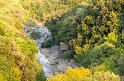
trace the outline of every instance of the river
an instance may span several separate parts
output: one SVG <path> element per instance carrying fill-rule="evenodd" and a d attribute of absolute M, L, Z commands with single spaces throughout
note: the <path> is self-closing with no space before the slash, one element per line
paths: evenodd
<path fill-rule="evenodd" d="M 67 69 L 65 68 L 69 66 L 72 67 L 76 67 L 76 66 L 72 61 L 58 58 L 57 57 L 59 54 L 59 46 L 54 46 L 51 48 L 41 48 L 41 45 L 43 42 L 51 37 L 51 32 L 46 28 L 48 27 L 25 27 L 25 32 L 29 34 L 30 36 L 33 31 L 34 31 L 40 34 L 40 37 L 37 39 L 36 40 L 38 51 L 37 55 L 36 53 L 37 58 L 40 62 L 42 64 L 43 70 L 44 73 L 46 77 L 50 77 L 54 75 L 56 71 L 57 72 L 63 72 Z"/>

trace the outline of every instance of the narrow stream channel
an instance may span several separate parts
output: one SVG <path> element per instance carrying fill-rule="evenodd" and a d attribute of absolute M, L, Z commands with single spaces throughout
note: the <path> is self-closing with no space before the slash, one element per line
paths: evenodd
<path fill-rule="evenodd" d="M 57 72 L 63 72 L 67 69 L 65 68 L 69 66 L 72 67 L 77 67 L 74 62 L 73 62 L 70 60 L 66 60 L 61 58 L 57 58 L 58 55 L 60 55 L 62 54 L 59 54 L 59 50 L 56 49 L 60 47 L 58 46 L 53 46 L 54 49 L 51 48 L 53 47 L 49 48 L 50 50 L 43 48 L 40 47 L 42 46 L 41 45 L 45 40 L 50 38 L 51 36 L 51 32 L 46 28 L 48 27 L 25 27 L 25 32 L 30 35 L 31 35 L 31 33 L 35 31 L 35 32 L 40 34 L 40 37 L 37 39 L 36 40 L 38 51 L 37 55 L 36 53 L 37 58 L 40 62 L 41 66 L 42 64 L 43 70 L 43 71 L 46 77 L 50 77 L 54 75 L 56 71 Z M 46 51 L 47 51 L 46 55 L 45 52 Z M 41 50 L 42 49 L 42 53 Z M 45 51 L 43 51 L 44 49 Z"/>
<path fill-rule="evenodd" d="M 50 37 L 51 35 L 51 34 L 47 28 L 48 27 L 25 27 L 25 32 L 29 34 L 30 36 L 31 34 L 31 33 L 35 31 L 35 32 L 40 33 L 40 38 L 36 40 L 38 51 L 37 55 L 36 55 L 42 65 L 43 69 L 43 71 L 46 77 L 48 77 L 53 76 L 53 72 L 52 67 L 50 64 L 50 62 L 45 56 L 45 55 L 40 52 L 41 45 L 45 40 L 46 39 Z"/>
<path fill-rule="evenodd" d="M 40 53 L 40 49 L 38 48 L 37 58 L 39 59 L 41 64 L 42 64 L 43 68 L 43 71 L 46 77 L 48 77 L 53 76 L 53 72 L 52 67 L 50 64 L 50 61 L 47 59 L 46 59 L 45 55 Z"/>

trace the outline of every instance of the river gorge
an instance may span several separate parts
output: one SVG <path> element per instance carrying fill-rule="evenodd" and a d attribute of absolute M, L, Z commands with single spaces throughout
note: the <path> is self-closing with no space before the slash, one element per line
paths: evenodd
<path fill-rule="evenodd" d="M 67 69 L 66 68 L 70 66 L 71 67 L 77 67 L 77 66 L 72 58 L 71 60 L 65 59 L 61 56 L 62 54 L 61 55 L 60 45 L 55 45 L 50 48 L 41 48 L 41 44 L 46 40 L 50 38 L 51 38 L 51 32 L 47 29 L 48 28 L 41 25 L 37 25 L 39 26 L 31 27 L 25 27 L 25 32 L 29 35 L 31 36 L 32 32 L 36 31 L 34 32 L 39 33 L 40 37 L 39 38 L 35 40 L 37 44 L 38 52 L 36 55 L 37 59 L 39 60 L 41 65 L 42 65 L 43 69 L 43 71 L 46 77 L 50 77 L 52 76 L 57 72 L 63 72 Z"/>

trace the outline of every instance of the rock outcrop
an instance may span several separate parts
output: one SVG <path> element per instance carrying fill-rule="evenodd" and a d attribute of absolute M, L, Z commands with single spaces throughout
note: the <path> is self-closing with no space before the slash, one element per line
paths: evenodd
<path fill-rule="evenodd" d="M 68 45 L 64 44 L 66 43 L 60 42 L 60 50 L 63 51 L 67 51 L 68 49 Z"/>

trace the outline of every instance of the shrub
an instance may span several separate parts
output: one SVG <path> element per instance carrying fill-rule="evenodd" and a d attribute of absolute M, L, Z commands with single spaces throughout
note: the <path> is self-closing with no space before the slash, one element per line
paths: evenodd
<path fill-rule="evenodd" d="M 40 37 L 40 33 L 35 31 L 34 30 L 31 34 L 31 37 L 36 40 L 37 39 L 41 38 Z"/>
<path fill-rule="evenodd" d="M 77 68 L 73 69 L 69 67 L 67 71 L 63 74 L 62 73 L 58 74 L 60 73 L 56 74 L 57 75 L 52 78 L 48 78 L 47 81 L 84 81 L 82 80 L 86 77 L 84 76 L 89 76 L 91 73 L 89 69 L 86 69 L 82 67 L 81 68 Z"/>
<path fill-rule="evenodd" d="M 61 73 L 56 74 L 54 77 L 46 79 L 48 80 L 46 81 L 120 81 L 120 80 L 119 76 L 114 74 L 115 73 L 111 73 L 107 71 L 108 72 L 101 71 L 97 72 L 97 71 L 93 73 L 91 73 L 93 72 L 88 69 L 86 69 L 82 67 L 78 68 L 71 69 L 73 68 L 68 68 L 68 70 L 64 73 L 63 74 Z"/>
<path fill-rule="evenodd" d="M 48 48 L 54 45 L 54 43 L 52 39 L 53 38 L 49 38 L 49 39 L 43 42 L 41 46 L 43 48 Z"/>
<path fill-rule="evenodd" d="M 0 35 L 4 36 L 5 34 L 5 27 L 1 21 L 0 23 Z"/>
<path fill-rule="evenodd" d="M 21 0 L 1 0 L 0 3 L 1 4 L 0 7 L 2 9 L 0 12 L 0 81 L 36 81 L 36 76 L 39 72 L 41 68 L 42 69 L 38 63 L 35 54 L 37 53 L 37 49 L 34 41 L 27 36 L 23 31 L 24 23 L 29 17 L 30 11 L 27 10 L 23 8 L 21 2 L 23 1 Z M 30 2 L 32 0 L 29 0 L 29 4 Z M 28 2 L 24 3 L 27 4 L 28 4 Z"/>
<path fill-rule="evenodd" d="M 46 78 L 42 70 L 37 76 L 36 79 L 36 81 L 46 81 Z"/>
<path fill-rule="evenodd" d="M 16 42 L 13 38 L 5 37 L 4 37 L 0 35 L 0 40 L 1 38 L 0 43 L 0 75 L 2 80 L 0 81 L 25 81 L 27 80 L 34 81 L 37 74 L 39 72 L 40 66 L 37 62 L 36 59 L 35 55 L 37 51 L 35 43 L 30 39 L 26 38 L 29 40 L 25 40 L 23 39 L 18 37 L 17 39 L 16 37 Z"/>
<path fill-rule="evenodd" d="M 16 18 L 14 19 L 15 23 L 15 27 L 20 30 L 23 30 L 24 25 L 22 21 Z"/>
<path fill-rule="evenodd" d="M 95 72 L 92 77 L 94 80 L 95 81 L 120 81 L 120 77 L 117 75 L 116 75 L 113 73 L 101 71 L 99 72 Z M 93 81 L 93 80 L 92 79 L 92 81 Z"/>
<path fill-rule="evenodd" d="M 118 64 L 117 68 L 116 66 L 118 74 L 123 75 L 124 75 L 124 55 L 121 55 L 119 59 L 117 61 L 117 66 Z"/>
<path fill-rule="evenodd" d="M 26 23 L 26 26 L 29 27 L 35 27 L 36 25 L 36 23 L 32 21 L 30 21 Z"/>
<path fill-rule="evenodd" d="M 65 54 L 64 58 L 66 59 L 70 59 L 74 58 L 74 51 L 72 50 L 68 50 Z"/>
<path fill-rule="evenodd" d="M 76 56 L 75 57 L 76 61 L 82 64 L 83 66 L 88 67 L 95 66 L 100 64 L 104 62 L 106 58 L 110 57 L 112 55 L 116 54 L 117 52 L 114 45 L 107 42 L 104 42 L 106 43 L 99 45 L 101 46 L 97 46 L 92 49 L 90 49 L 87 51 L 80 54 Z"/>
<path fill-rule="evenodd" d="M 104 63 L 103 63 L 99 66 L 96 67 L 95 70 L 100 71 L 102 70 L 107 71 L 108 70 L 112 72 L 116 73 L 120 75 L 124 75 L 124 68 L 123 70 L 124 66 L 124 60 L 123 62 L 124 56 L 124 50 L 120 48 L 116 49 L 116 51 L 117 53 L 115 55 L 111 55 L 109 58 L 105 59 Z"/>

